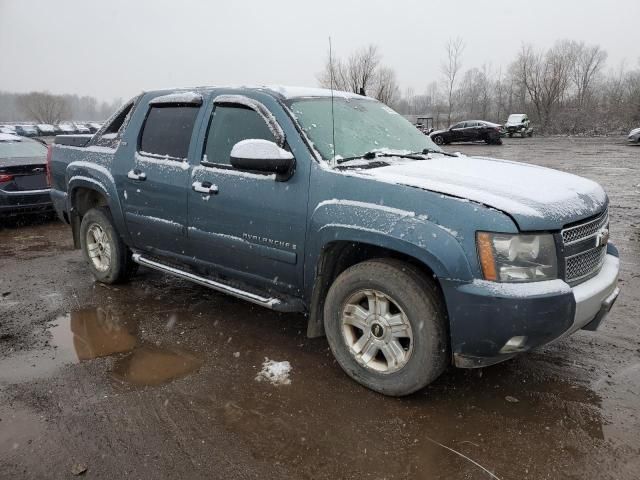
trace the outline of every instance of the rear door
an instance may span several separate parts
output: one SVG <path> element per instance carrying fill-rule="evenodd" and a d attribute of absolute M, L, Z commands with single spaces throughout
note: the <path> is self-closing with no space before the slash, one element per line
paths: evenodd
<path fill-rule="evenodd" d="M 477 133 L 477 122 L 473 121 L 468 121 L 464 123 L 464 127 L 462 130 L 461 141 L 472 141 L 476 139 Z"/>
<path fill-rule="evenodd" d="M 184 252 L 186 240 L 187 216 L 187 196 L 191 171 L 189 156 L 191 141 L 202 101 L 202 97 L 195 96 L 185 103 L 186 96 L 175 96 L 176 102 L 171 101 L 171 96 L 166 96 L 167 100 L 150 101 L 137 141 L 137 145 L 128 145 L 124 154 L 131 156 L 122 194 L 127 225 L 135 247 L 163 255 L 179 254 Z"/>
<path fill-rule="evenodd" d="M 465 122 L 459 122 L 451 127 L 451 137 L 450 141 L 454 142 L 463 141 L 464 139 L 464 134 Z"/>

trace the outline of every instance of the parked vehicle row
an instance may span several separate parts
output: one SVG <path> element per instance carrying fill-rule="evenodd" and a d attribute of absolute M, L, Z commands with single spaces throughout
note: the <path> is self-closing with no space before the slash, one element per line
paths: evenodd
<path fill-rule="evenodd" d="M 91 134 L 95 133 L 101 128 L 102 124 L 97 122 L 79 123 L 81 122 L 62 122 L 58 124 L 8 124 L 0 125 L 0 133 L 11 134 L 25 137 L 46 136 L 54 136 L 64 134 Z"/>
<path fill-rule="evenodd" d="M 326 335 L 335 359 L 348 375 L 368 388 L 390 395 L 406 395 L 434 381 L 450 363 L 466 369 L 498 363 L 582 329 L 597 330 L 618 296 L 619 253 L 609 241 L 609 199 L 599 184 L 571 174 L 527 164 L 444 152 L 403 117 L 376 100 L 351 93 L 301 88 L 204 88 L 145 92 L 124 106 L 96 136 L 58 136 L 50 147 L 51 197 L 59 217 L 70 225 L 75 247 L 82 249 L 90 271 L 99 282 L 116 283 L 131 277 L 139 265 L 177 276 L 274 310 L 308 313 L 308 336 Z M 497 126 L 477 126 L 499 139 Z"/>

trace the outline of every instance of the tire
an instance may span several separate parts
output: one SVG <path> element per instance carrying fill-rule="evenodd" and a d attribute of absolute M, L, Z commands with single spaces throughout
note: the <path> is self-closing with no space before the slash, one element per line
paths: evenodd
<path fill-rule="evenodd" d="M 138 265 L 131 259 L 131 252 L 124 243 L 114 227 L 112 218 L 108 209 L 103 207 L 90 209 L 83 217 L 80 228 L 80 236 L 81 248 L 85 258 L 94 277 L 101 283 L 112 284 L 123 282 L 132 276 L 137 270 Z"/>
<path fill-rule="evenodd" d="M 437 145 L 441 145 L 445 144 L 444 138 L 440 135 L 437 135 L 432 138 L 432 139 Z"/>
<path fill-rule="evenodd" d="M 356 264 L 339 275 L 330 288 L 325 301 L 324 314 L 325 330 L 330 347 L 338 363 L 351 378 L 370 389 L 386 395 L 401 396 L 410 394 L 424 387 L 436 379 L 445 369 L 449 362 L 449 354 L 446 312 L 441 296 L 433 280 L 425 276 L 413 265 L 394 259 L 376 259 Z M 388 315 L 379 316 L 367 313 L 378 311 L 376 305 L 383 305 L 386 300 Z"/>
<path fill-rule="evenodd" d="M 529 137 L 531 138 L 533 135 L 533 131 L 529 131 L 531 132 L 528 132 L 527 136 L 528 134 L 528 138 Z"/>
<path fill-rule="evenodd" d="M 513 133 L 509 132 L 508 135 L 509 138 L 512 138 L 513 137 Z"/>

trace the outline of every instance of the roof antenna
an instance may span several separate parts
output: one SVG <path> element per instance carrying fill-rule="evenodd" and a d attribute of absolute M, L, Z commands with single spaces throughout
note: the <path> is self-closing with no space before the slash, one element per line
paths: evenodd
<path fill-rule="evenodd" d="M 331 109 L 332 131 L 333 152 L 332 159 L 332 167 L 335 167 L 336 163 L 336 154 L 335 131 L 334 108 L 334 70 L 332 56 L 332 45 L 331 38 L 329 35 L 329 51 L 330 73 L 331 102 Z"/>

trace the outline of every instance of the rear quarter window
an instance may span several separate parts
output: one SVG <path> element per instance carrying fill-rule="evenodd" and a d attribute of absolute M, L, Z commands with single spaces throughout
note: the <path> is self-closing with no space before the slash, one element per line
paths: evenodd
<path fill-rule="evenodd" d="M 181 160 L 187 158 L 191 137 L 199 107 L 191 105 L 159 105 L 150 107 L 140 136 L 138 148 L 140 153 L 173 158 Z"/>

